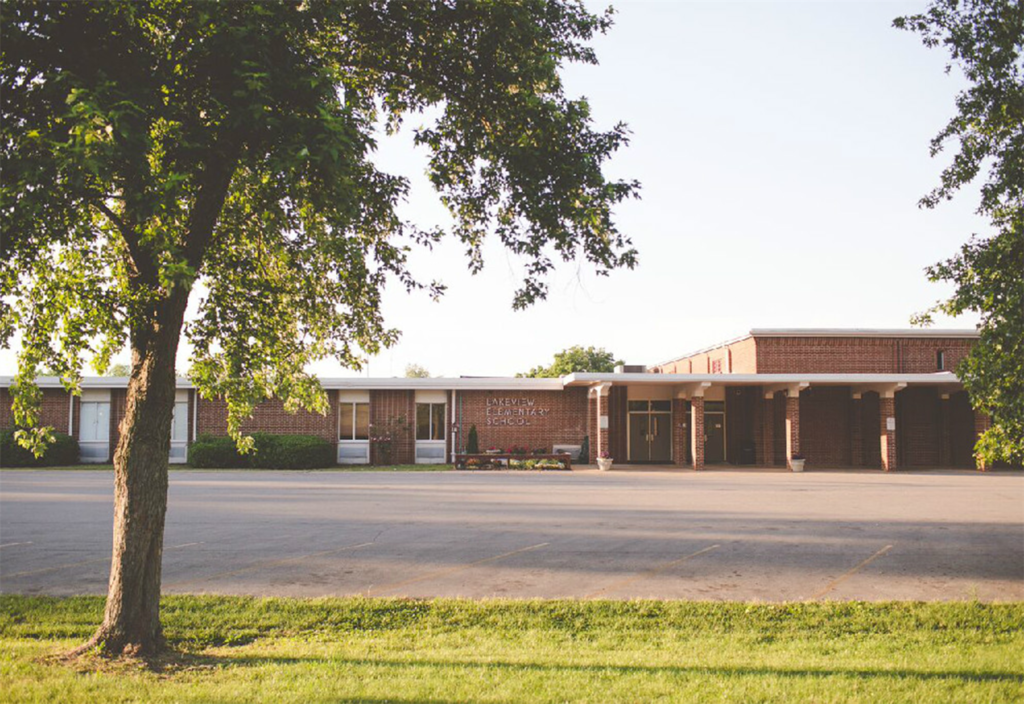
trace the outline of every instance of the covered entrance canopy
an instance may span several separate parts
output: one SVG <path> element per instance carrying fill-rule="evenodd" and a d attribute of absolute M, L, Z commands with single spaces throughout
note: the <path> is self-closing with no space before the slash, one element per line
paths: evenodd
<path fill-rule="evenodd" d="M 880 467 L 889 471 L 901 466 L 973 466 L 972 447 L 977 432 L 983 429 L 984 417 L 975 418 L 959 380 L 951 371 L 922 374 L 730 374 L 576 373 L 563 378 L 563 386 L 588 388 L 590 424 L 594 455 L 606 451 L 622 463 L 658 462 L 703 469 L 706 464 L 725 463 L 791 467 L 792 459 L 804 457 L 810 467 Z"/>

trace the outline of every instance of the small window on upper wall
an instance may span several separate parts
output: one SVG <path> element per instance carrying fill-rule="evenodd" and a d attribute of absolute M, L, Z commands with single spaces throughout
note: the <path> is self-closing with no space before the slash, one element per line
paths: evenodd
<path fill-rule="evenodd" d="M 937 370 L 941 371 L 945 370 L 945 362 L 944 351 L 938 350 L 936 353 L 936 360 Z"/>

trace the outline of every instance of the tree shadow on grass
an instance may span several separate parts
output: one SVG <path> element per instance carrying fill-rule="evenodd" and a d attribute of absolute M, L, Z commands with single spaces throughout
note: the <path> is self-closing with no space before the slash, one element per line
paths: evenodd
<path fill-rule="evenodd" d="M 679 665 L 622 665 L 601 663 L 587 664 L 446 660 L 403 660 L 359 658 L 267 656 L 222 656 L 194 655 L 193 664 L 219 669 L 234 667 L 256 667 L 270 665 L 308 665 L 318 663 L 322 665 L 387 668 L 398 670 L 452 669 L 536 672 L 548 675 L 591 673 L 596 674 L 613 673 L 618 676 L 639 675 L 647 676 L 654 675 L 752 677 L 886 679 L 931 681 L 952 679 L 966 682 L 1010 682 L 1024 685 L 1024 673 L 999 671 L 993 672 L 979 672 L 960 670 L 934 670 L 847 668 L 779 668 L 775 667 Z"/>

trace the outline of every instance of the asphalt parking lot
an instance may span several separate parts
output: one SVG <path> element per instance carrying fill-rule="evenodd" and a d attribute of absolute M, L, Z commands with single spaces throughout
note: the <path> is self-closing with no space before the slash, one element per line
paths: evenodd
<path fill-rule="evenodd" d="M 1019 473 L 931 472 L 811 472 L 800 474 L 765 471 L 662 472 L 629 470 L 610 472 L 383 473 L 240 471 L 172 471 L 163 573 L 165 592 L 270 595 L 308 597 L 335 595 L 500 598 L 639 598 L 782 601 L 826 599 L 1024 600 L 1024 476 Z M 107 471 L 5 471 L 0 474 L 0 592 L 65 595 L 106 592 L 112 520 L 112 474 Z"/>

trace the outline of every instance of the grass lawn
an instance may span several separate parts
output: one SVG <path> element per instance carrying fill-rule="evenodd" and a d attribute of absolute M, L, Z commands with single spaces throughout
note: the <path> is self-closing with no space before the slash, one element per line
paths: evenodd
<path fill-rule="evenodd" d="M 177 664 L 153 671 L 129 664 L 107 664 L 98 670 L 58 663 L 46 658 L 83 642 L 101 618 L 102 599 L 0 596 L 0 702 L 217 702 L 334 703 L 345 702 L 682 702 L 1024 702 L 1024 603 L 818 603 L 779 605 L 677 602 L 396 600 L 392 599 L 261 599 L 203 596 L 166 597 L 162 610 L 169 642 L 188 655 Z"/>
<path fill-rule="evenodd" d="M 453 465 L 443 464 L 404 464 L 406 465 L 384 466 L 342 465 L 312 469 L 286 470 L 266 470 L 226 468 L 222 469 L 208 468 L 198 469 L 185 465 L 170 465 L 170 471 L 220 472 L 248 471 L 254 472 L 265 471 L 322 472 L 427 472 L 454 471 Z M 112 471 L 112 464 L 79 464 L 79 465 L 44 467 L 26 467 L 22 468 L 6 467 L 0 468 L 4 470 L 33 471 L 63 471 L 74 470 L 97 471 L 101 470 Z"/>

